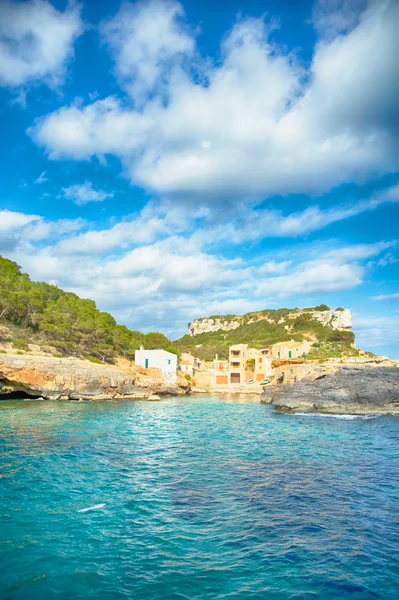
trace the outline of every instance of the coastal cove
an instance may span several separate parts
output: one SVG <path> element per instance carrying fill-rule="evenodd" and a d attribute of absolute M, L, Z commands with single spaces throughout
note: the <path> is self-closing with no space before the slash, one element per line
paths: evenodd
<path fill-rule="evenodd" d="M 222 598 L 298 598 L 395 599 L 398 567 L 399 422 L 396 416 L 373 416 L 280 414 L 257 398 L 205 395 L 170 397 L 157 402 L 138 401 L 90 403 L 8 400 L 0 403 L 0 503 L 3 508 L 0 523 L 0 597 L 11 600 L 91 597 L 123 599 Z"/>

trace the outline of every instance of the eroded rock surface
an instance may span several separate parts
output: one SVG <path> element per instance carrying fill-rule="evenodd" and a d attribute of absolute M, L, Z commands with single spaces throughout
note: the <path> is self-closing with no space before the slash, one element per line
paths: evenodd
<path fill-rule="evenodd" d="M 169 384 L 162 379 L 160 371 L 153 369 L 144 370 L 138 367 L 120 367 L 96 364 L 74 358 L 59 358 L 38 356 L 0 355 L 0 394 L 12 394 L 16 392 L 21 392 L 34 396 L 50 399 L 116 400 L 125 399 L 148 399 L 153 395 L 175 395 L 187 393 L 189 387 L 186 381 L 179 384 Z"/>
<path fill-rule="evenodd" d="M 215 332 L 220 330 L 227 331 L 233 330 L 240 327 L 244 324 L 250 324 L 261 320 L 265 320 L 274 325 L 274 320 L 261 312 L 254 312 L 249 315 L 245 315 L 232 317 L 209 317 L 197 319 L 188 324 L 188 333 L 191 337 L 202 333 Z M 279 325 L 286 324 L 288 328 L 292 320 L 304 314 L 310 314 L 312 318 L 318 321 L 334 330 L 350 330 L 352 327 L 352 312 L 348 309 L 340 309 L 338 310 L 328 310 L 324 311 L 310 310 L 303 311 L 298 310 L 288 314 L 279 320 Z"/>
<path fill-rule="evenodd" d="M 314 381 L 303 381 L 271 390 L 266 390 L 262 397 L 262 402 L 271 404 L 281 411 L 290 412 L 318 412 L 342 414 L 359 414 L 382 413 L 399 414 L 399 367 L 377 367 L 373 368 L 361 367 L 344 367 L 334 374 L 322 376 Z"/>

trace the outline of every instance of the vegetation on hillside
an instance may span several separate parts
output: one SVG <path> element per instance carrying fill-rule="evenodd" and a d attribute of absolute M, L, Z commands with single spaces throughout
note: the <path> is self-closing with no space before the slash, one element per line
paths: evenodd
<path fill-rule="evenodd" d="M 178 354 L 178 350 L 168 338 L 161 333 L 155 332 L 144 334 L 138 331 L 133 331 L 122 325 L 118 325 L 113 317 L 108 313 L 99 311 L 94 301 L 80 298 L 76 294 L 67 292 L 53 285 L 31 281 L 28 275 L 21 272 L 20 267 L 13 261 L 0 257 L 0 325 L 9 326 L 13 337 L 0 340 L 12 342 L 16 349 L 27 351 L 29 342 L 55 348 L 63 355 L 74 355 L 90 357 L 105 362 L 111 362 L 119 355 L 133 360 L 135 350 L 142 345 L 147 349 L 160 348 Z"/>
<path fill-rule="evenodd" d="M 358 357 L 369 353 L 362 352 L 353 346 L 346 343 L 339 343 L 331 341 L 327 342 L 315 342 L 307 356 L 308 359 L 323 362 L 328 359 L 333 358 L 335 359 L 340 358 Z"/>
<path fill-rule="evenodd" d="M 245 343 L 254 348 L 261 349 L 278 342 L 289 341 L 293 338 L 297 341 L 309 340 L 328 343 L 338 343 L 349 348 L 354 341 L 354 335 L 351 331 L 343 330 L 334 330 L 313 319 L 311 312 L 316 309 L 306 309 L 305 314 L 301 314 L 285 323 L 278 322 L 287 315 L 304 312 L 297 309 L 284 309 L 272 310 L 245 314 L 243 324 L 237 328 L 229 331 L 220 330 L 215 332 L 207 332 L 193 336 L 185 335 L 174 343 L 181 352 L 190 352 L 202 360 L 211 361 L 217 353 L 220 359 L 228 359 L 228 347 L 235 344 Z M 261 314 L 268 317 L 272 323 L 265 319 L 258 320 L 252 323 L 248 323 L 255 314 Z M 286 324 L 290 326 L 289 330 L 285 329 Z M 324 310 L 325 305 L 321 305 Z"/>

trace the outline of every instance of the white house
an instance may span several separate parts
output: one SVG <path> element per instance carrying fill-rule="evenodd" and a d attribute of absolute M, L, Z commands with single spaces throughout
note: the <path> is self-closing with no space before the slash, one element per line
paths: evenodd
<path fill-rule="evenodd" d="M 160 369 L 165 380 L 172 383 L 176 382 L 177 376 L 177 357 L 175 354 L 162 350 L 146 350 L 141 348 L 135 352 L 135 364 L 145 368 L 156 368 Z"/>

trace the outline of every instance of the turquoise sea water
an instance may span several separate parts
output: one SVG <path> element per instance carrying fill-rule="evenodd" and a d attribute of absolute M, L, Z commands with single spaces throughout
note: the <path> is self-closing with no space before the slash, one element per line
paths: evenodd
<path fill-rule="evenodd" d="M 94 404 L 8 401 L 0 402 L 0 599 L 136 599 L 312 599 L 337 598 L 358 600 L 399 598 L 399 418 L 389 417 L 345 419 L 330 417 L 281 415 L 256 400 L 239 401 L 196 397 L 153 402 L 133 402 Z"/>

